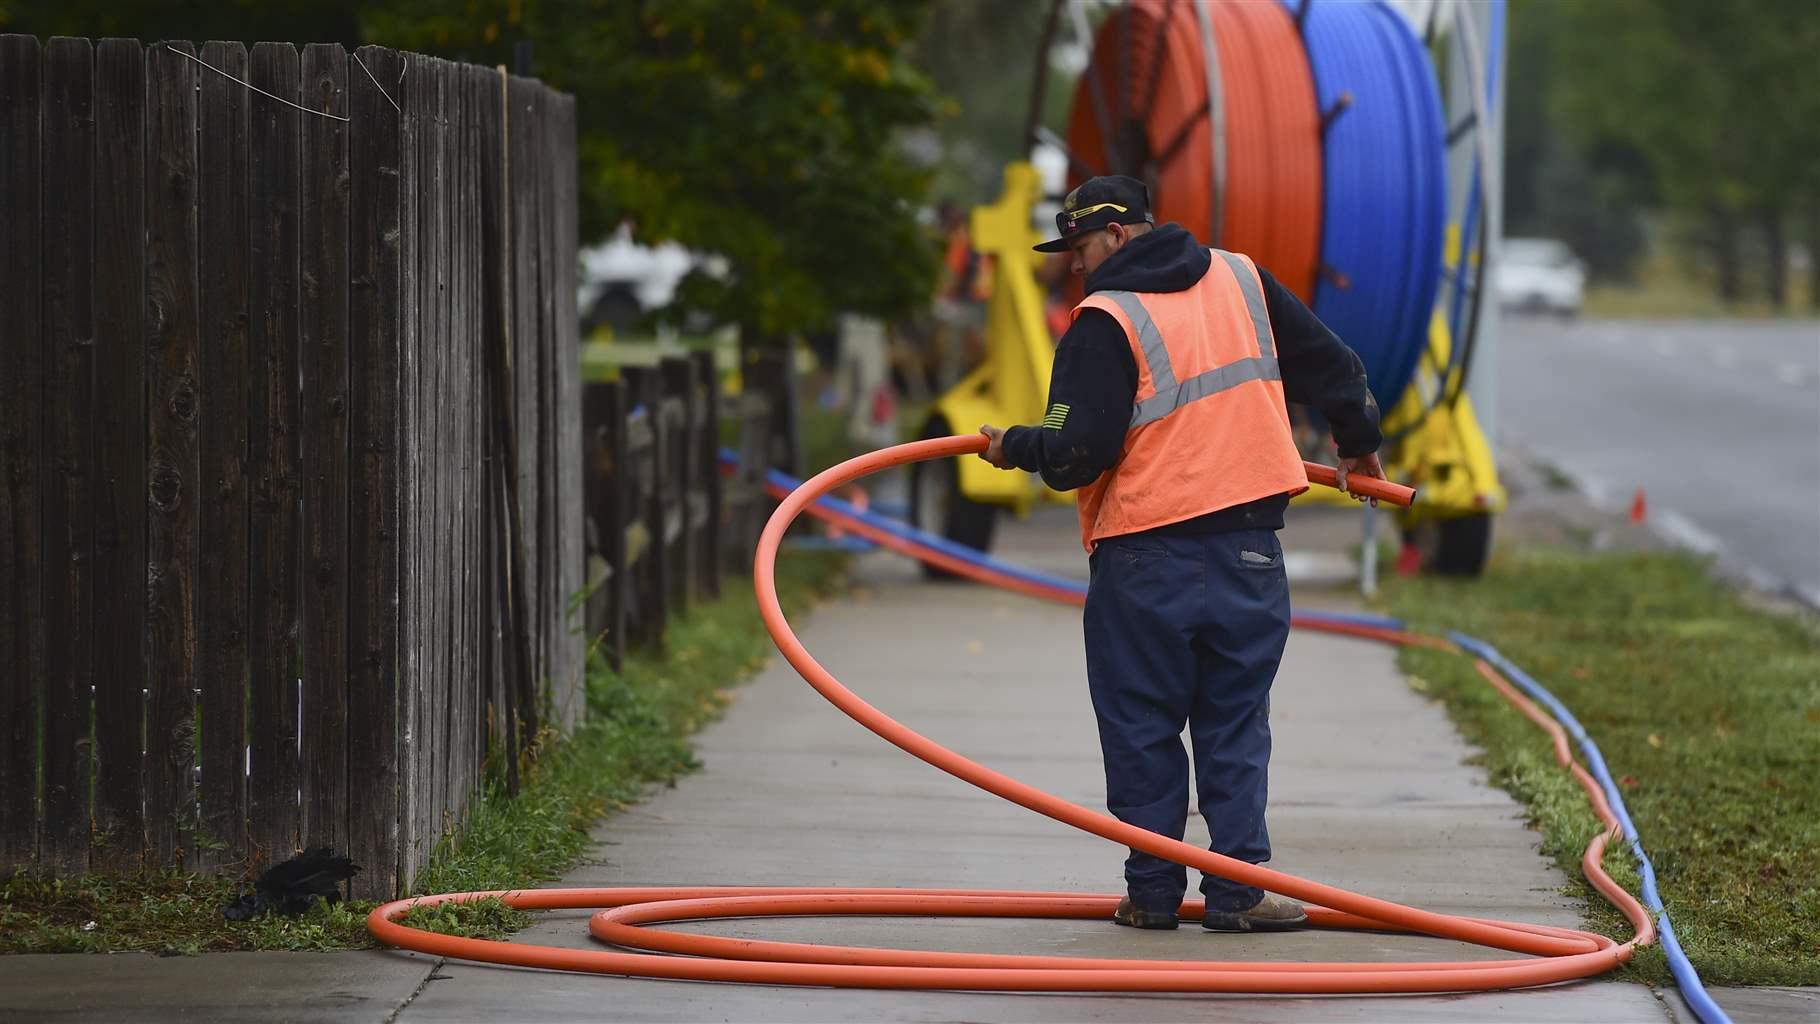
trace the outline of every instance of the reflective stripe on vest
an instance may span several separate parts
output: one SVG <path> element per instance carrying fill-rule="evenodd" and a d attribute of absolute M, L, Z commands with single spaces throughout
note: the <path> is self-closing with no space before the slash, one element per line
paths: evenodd
<path fill-rule="evenodd" d="M 1280 367 L 1274 353 L 1267 309 L 1256 279 L 1236 254 L 1214 250 L 1227 264 L 1237 282 L 1249 314 L 1260 355 L 1223 365 L 1178 383 L 1161 333 L 1135 293 L 1127 291 L 1101 291 L 1095 295 L 1113 300 L 1127 316 L 1137 337 L 1156 394 L 1135 404 L 1127 429 L 1134 429 L 1160 419 L 1189 403 L 1252 381 L 1281 381 Z"/>

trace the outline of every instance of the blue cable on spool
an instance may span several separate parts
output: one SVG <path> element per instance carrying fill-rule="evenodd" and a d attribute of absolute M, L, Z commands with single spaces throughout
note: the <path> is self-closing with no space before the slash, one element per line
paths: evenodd
<path fill-rule="evenodd" d="M 1282 0 L 1293 13 L 1302 13 L 1304 40 L 1321 110 L 1326 114 L 1346 95 L 1350 105 L 1331 116 L 1324 135 L 1324 214 L 1321 255 L 1324 271 L 1316 283 L 1313 310 L 1360 355 L 1379 406 L 1392 407 L 1407 385 L 1426 342 L 1428 323 L 1438 289 L 1446 214 L 1445 149 L 1439 90 L 1423 46 L 1403 18 L 1381 0 L 1364 3 Z"/>

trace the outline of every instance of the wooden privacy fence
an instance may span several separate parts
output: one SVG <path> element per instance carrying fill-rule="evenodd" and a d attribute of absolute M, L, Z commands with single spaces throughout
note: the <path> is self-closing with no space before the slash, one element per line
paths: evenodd
<path fill-rule="evenodd" d="M 749 391 L 738 396 L 732 411 L 739 442 L 737 459 L 724 475 L 720 462 L 721 395 L 712 355 L 703 351 L 686 358 L 667 358 L 654 368 L 624 368 L 618 380 L 587 384 L 583 396 L 583 432 L 588 550 L 587 633 L 600 644 L 610 666 L 620 669 L 628 646 L 660 647 L 668 620 L 696 601 L 719 596 L 723 573 L 749 574 L 757 536 L 771 507 L 763 491 L 767 441 L 772 435 L 769 401 Z"/>
<path fill-rule="evenodd" d="M 377 47 L 165 43 L 0 36 L 0 872 L 19 865 L 57 873 L 162 866 L 245 871 L 308 844 L 347 850 L 364 867 L 354 891 L 377 897 L 398 891 L 469 804 L 492 752 L 508 772 L 531 733 L 579 714 L 582 636 L 564 613 L 582 583 L 580 392 L 575 308 L 576 198 L 574 101 L 531 80 Z"/>

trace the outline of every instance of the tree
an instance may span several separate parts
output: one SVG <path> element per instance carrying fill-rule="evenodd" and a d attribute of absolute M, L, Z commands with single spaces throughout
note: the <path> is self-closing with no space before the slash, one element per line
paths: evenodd
<path fill-rule="evenodd" d="M 937 125 L 943 156 L 937 179 L 940 193 L 964 204 L 986 203 L 998 195 L 1005 163 L 1029 158 L 1024 135 L 1037 52 L 1053 0 L 936 0 L 921 34 L 913 42 L 909 57 L 943 95 Z M 1059 75 L 1051 74 L 1046 100 L 1060 123 L 1071 93 Z M 1071 34 L 1065 17 L 1059 35 Z"/>
<path fill-rule="evenodd" d="M 725 259 L 726 275 L 691 280 L 674 311 L 738 325 L 748 338 L 775 339 L 819 327 L 844 310 L 894 318 L 927 301 L 936 265 L 935 244 L 917 222 L 930 171 L 902 158 L 901 134 L 933 123 L 936 96 L 901 53 L 923 24 L 928 0 L 466 0 L 378 0 L 374 3 L 236 0 L 208 5 L 162 0 L 123 4 L 101 0 L 8 0 L 0 5 L 0 22 L 8 31 L 169 38 L 279 39 L 383 44 L 470 62 L 513 66 L 517 43 L 529 43 L 534 75 L 577 96 L 582 241 L 596 241 L 627 220 L 641 242 L 675 241 Z"/>
<path fill-rule="evenodd" d="M 1538 184 L 1539 169 L 1555 142 L 1549 120 L 1545 93 L 1553 77 L 1554 36 L 1560 20 L 1543 5 L 1548 0 L 1516 0 L 1510 5 L 1504 123 L 1504 217 L 1512 235 L 1542 234 L 1547 230 L 1537 204 L 1542 196 Z"/>
<path fill-rule="evenodd" d="M 900 56 L 900 48 L 921 27 L 925 0 L 481 0 L 456 13 L 428 0 L 405 0 L 364 16 L 371 38 L 387 44 L 510 64 L 514 43 L 530 42 L 534 74 L 578 98 L 583 238 L 598 238 L 625 220 L 642 242 L 674 241 L 725 258 L 725 276 L 695 275 L 680 290 L 676 314 L 701 313 L 738 326 L 747 339 L 773 339 L 820 327 L 842 311 L 894 317 L 925 303 L 934 276 L 934 247 L 916 220 L 929 172 L 903 158 L 898 145 L 902 132 L 931 123 L 935 100 L 928 83 Z"/>
<path fill-rule="evenodd" d="M 1738 0 L 1720 5 L 1701 0 L 1605 0 L 1552 8 L 1561 21 L 1550 112 L 1582 152 L 1616 147 L 1640 154 L 1668 207 L 1707 223 L 1707 243 L 1718 265 L 1720 295 L 1731 302 L 1743 297 L 1742 238 L 1747 220 L 1755 220 L 1768 245 L 1770 296 L 1780 302 L 1785 254 L 1783 218 L 1801 197 L 1820 194 L 1820 82 L 1807 69 L 1820 42 L 1820 8 L 1774 0 Z"/>

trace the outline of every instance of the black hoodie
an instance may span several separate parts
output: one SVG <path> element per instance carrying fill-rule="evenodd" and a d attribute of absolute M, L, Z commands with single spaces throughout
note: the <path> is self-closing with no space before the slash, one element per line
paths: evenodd
<path fill-rule="evenodd" d="M 1082 311 L 1059 342 L 1054 357 L 1046 425 L 1011 427 L 1002 442 L 1007 458 L 1022 471 L 1039 472 L 1050 488 L 1069 490 L 1089 485 L 1114 466 L 1121 454 L 1136 397 L 1138 369 L 1122 327 L 1110 314 L 1092 308 Z M 1375 452 L 1381 442 L 1377 411 L 1360 358 L 1261 266 L 1259 271 L 1287 401 L 1311 406 L 1329 421 L 1341 456 L 1352 457 Z M 1086 291 L 1121 290 L 1144 293 L 1184 291 L 1196 284 L 1211 266 L 1211 252 L 1179 225 L 1168 224 L 1131 239 L 1086 279 Z M 1160 528 L 1171 533 L 1201 533 L 1250 528 L 1281 529 L 1288 496 L 1281 494 Z M 1053 411 L 1066 406 L 1065 416 Z"/>

